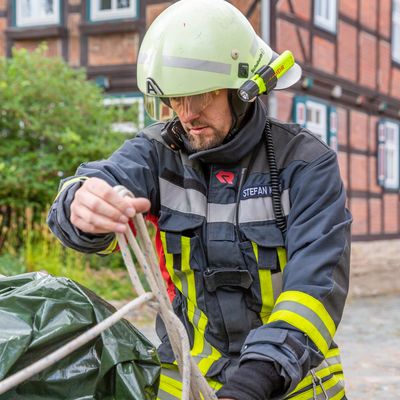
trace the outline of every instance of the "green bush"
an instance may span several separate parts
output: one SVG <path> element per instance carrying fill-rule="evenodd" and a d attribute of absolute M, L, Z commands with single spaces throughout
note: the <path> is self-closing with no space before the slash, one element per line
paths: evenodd
<path fill-rule="evenodd" d="M 34 52 L 29 52 L 25 49 L 14 51 L 11 59 L 0 58 L 0 141 L 0 272 L 8 275 L 33 270 L 45 270 L 56 275 L 65 275 L 77 280 L 104 295 L 108 285 L 111 296 L 122 297 L 132 291 L 129 282 L 121 269 L 122 264 L 120 256 L 103 258 L 96 256 L 86 256 L 64 249 L 55 238 L 51 238 L 44 221 L 47 210 L 56 195 L 60 179 L 74 174 L 77 167 L 83 162 L 105 158 L 123 143 L 127 136 L 112 130 L 112 123 L 123 121 L 137 122 L 137 110 L 134 106 L 127 110 L 121 107 L 105 107 L 103 103 L 104 97 L 101 89 L 86 79 L 85 71 L 71 68 L 61 58 L 49 58 L 44 55 L 46 48 L 42 46 Z M 106 271 L 103 280 L 98 271 Z M 114 275 L 116 283 L 109 284 Z"/>
<path fill-rule="evenodd" d="M 120 134 L 111 131 L 111 124 L 116 116 L 120 117 L 121 110 L 114 107 L 104 107 L 102 90 L 87 80 L 84 70 L 74 70 L 59 58 L 48 58 L 43 55 L 44 49 L 40 48 L 32 53 L 24 50 L 14 51 L 12 59 L 0 59 L 0 102 L 1 106 L 0 133 L 1 142 L 0 151 L 0 205 L 9 205 L 13 208 L 24 208 L 32 206 L 44 207 L 51 202 L 55 195 L 60 178 L 72 175 L 79 164 L 85 161 L 103 158 L 122 144 L 124 137 Z"/>

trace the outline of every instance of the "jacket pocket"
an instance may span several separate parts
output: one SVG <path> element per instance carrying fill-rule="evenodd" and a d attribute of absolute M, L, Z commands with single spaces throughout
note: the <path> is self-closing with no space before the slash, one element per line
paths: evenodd
<path fill-rule="evenodd" d="M 259 314 L 261 321 L 266 324 L 274 306 L 276 300 L 282 290 L 282 283 L 281 264 L 286 263 L 286 252 L 283 246 L 283 238 L 278 228 L 274 225 L 268 224 L 258 225 L 254 225 L 241 226 L 241 231 L 247 240 L 241 243 L 241 249 L 248 268 L 253 278 L 253 284 L 251 288 L 250 294 L 247 298 L 248 306 Z"/>
<path fill-rule="evenodd" d="M 201 272 L 205 267 L 205 257 L 198 231 L 203 221 L 198 219 L 196 216 L 184 215 L 165 211 L 161 213 L 159 221 L 160 236 L 162 241 L 167 270 L 176 288 L 181 292 L 183 296 L 189 298 L 193 303 L 197 303 L 196 298 L 199 290 L 201 290 Z"/>

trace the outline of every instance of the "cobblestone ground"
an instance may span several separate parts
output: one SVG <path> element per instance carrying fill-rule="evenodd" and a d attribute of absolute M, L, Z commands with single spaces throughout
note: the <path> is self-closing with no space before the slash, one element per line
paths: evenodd
<path fill-rule="evenodd" d="M 347 303 L 342 321 L 336 336 L 336 341 L 341 348 L 342 360 L 345 372 L 348 400 L 374 399 L 385 400 L 400 400 L 400 295 L 387 296 L 350 299 Z"/>
<path fill-rule="evenodd" d="M 345 369 L 347 396 L 349 400 L 400 400 L 400 296 L 377 297 L 357 298 L 350 299 L 347 303 L 342 321 L 336 336 L 336 342 L 341 346 L 342 360 Z M 142 331 L 153 343 L 157 344 L 157 339 L 150 323 L 141 321 L 132 321 L 138 329 Z"/>

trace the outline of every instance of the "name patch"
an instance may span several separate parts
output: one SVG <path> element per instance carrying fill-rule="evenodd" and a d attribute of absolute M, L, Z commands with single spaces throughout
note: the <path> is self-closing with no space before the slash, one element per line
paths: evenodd
<path fill-rule="evenodd" d="M 272 196 L 272 187 L 268 185 L 263 185 L 261 186 L 256 186 L 243 189 L 241 195 L 241 199 L 247 199 L 252 198 L 265 197 Z"/>

